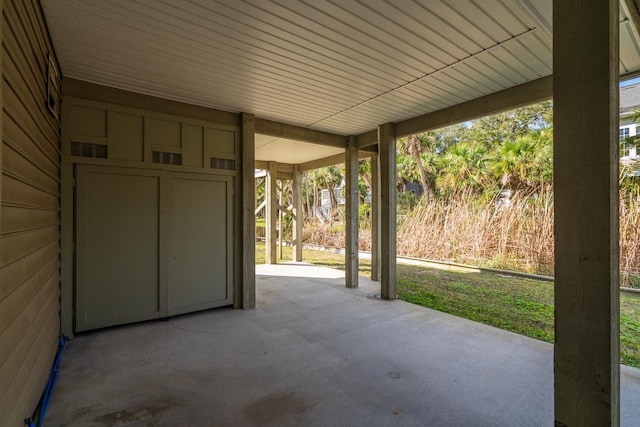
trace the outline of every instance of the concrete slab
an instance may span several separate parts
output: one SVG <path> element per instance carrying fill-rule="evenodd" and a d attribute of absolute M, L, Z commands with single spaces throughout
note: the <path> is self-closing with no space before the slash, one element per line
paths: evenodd
<path fill-rule="evenodd" d="M 400 301 L 385 301 L 367 297 L 379 290 L 379 284 L 361 277 L 359 289 L 345 289 L 343 272 L 299 263 L 257 266 L 257 308 L 249 311 L 218 309 L 156 321 L 80 334 L 66 348 L 57 387 L 44 425 L 50 426 L 189 426 L 194 424 L 209 426 L 553 426 L 553 351 L 549 344 Z M 622 367 L 622 426 L 640 425 L 640 370 Z"/>

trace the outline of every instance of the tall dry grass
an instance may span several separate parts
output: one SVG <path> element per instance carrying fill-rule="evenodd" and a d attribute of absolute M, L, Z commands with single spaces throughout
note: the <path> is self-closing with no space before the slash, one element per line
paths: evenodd
<path fill-rule="evenodd" d="M 630 192 L 621 194 L 620 201 L 620 223 L 619 227 L 620 233 L 620 261 L 621 283 L 626 286 L 640 288 L 640 195 L 636 192 Z"/>
<path fill-rule="evenodd" d="M 405 216 L 398 225 L 397 251 L 399 255 L 413 256 L 422 258 L 452 261 L 482 266 L 509 269 L 539 274 L 552 274 L 553 266 L 553 199 L 551 191 L 547 190 L 534 197 L 528 197 L 517 193 L 511 197 L 511 206 L 498 208 L 494 200 L 481 201 L 469 193 L 461 193 L 446 199 L 439 199 L 419 205 Z"/>
<path fill-rule="evenodd" d="M 511 198 L 511 207 L 498 209 L 494 200 L 481 200 L 469 193 L 463 193 L 444 199 L 432 199 L 427 204 L 423 201 L 406 214 L 399 216 L 397 231 L 397 255 L 456 262 L 553 276 L 553 194 L 550 188 L 535 195 L 516 193 Z M 620 262 L 622 285 L 640 287 L 640 196 L 636 194 L 621 195 L 620 206 Z M 344 232 L 341 226 L 316 223 L 305 224 L 305 240 L 315 244 L 336 247 L 344 247 Z M 369 229 L 361 227 L 359 244 L 360 250 L 370 250 L 371 235 Z"/>

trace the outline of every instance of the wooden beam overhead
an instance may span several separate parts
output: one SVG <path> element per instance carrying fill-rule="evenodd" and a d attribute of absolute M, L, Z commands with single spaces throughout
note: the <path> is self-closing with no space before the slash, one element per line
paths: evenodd
<path fill-rule="evenodd" d="M 515 108 L 549 99 L 553 96 L 552 76 L 547 76 L 466 102 L 433 112 L 398 122 L 394 126 L 396 137 L 402 137 L 430 130 L 437 129 Z M 356 144 L 359 150 L 377 144 L 377 129 L 356 136 Z"/>
<path fill-rule="evenodd" d="M 553 96 L 553 76 L 548 76 L 513 87 L 466 102 L 434 112 L 399 122 L 394 127 L 396 137 L 403 137 L 421 132 L 440 128 L 523 106 L 549 99 Z"/>
<path fill-rule="evenodd" d="M 345 160 L 345 155 L 341 153 L 321 159 L 320 159 L 307 162 L 300 165 L 300 171 L 303 172 L 320 168 L 340 164 L 344 164 Z M 375 153 L 364 151 L 358 151 L 358 157 L 361 161 L 361 159 L 369 158 L 377 153 Z"/>
<path fill-rule="evenodd" d="M 264 119 L 256 119 L 256 133 L 260 134 L 312 143 L 344 149 L 347 143 L 347 137 L 320 131 L 273 121 Z"/>
<path fill-rule="evenodd" d="M 255 169 L 267 170 L 269 163 L 277 163 L 278 172 L 286 175 L 291 175 L 294 169 L 294 165 L 287 163 L 271 162 L 267 161 L 255 160 Z M 266 171 L 261 173 L 256 173 L 255 177 L 261 177 L 266 175 Z"/>
<path fill-rule="evenodd" d="M 242 122 L 240 114 L 165 99 L 110 87 L 66 77 L 63 80 L 64 95 L 68 96 L 113 104 L 163 113 L 234 126 L 241 126 Z"/>
<path fill-rule="evenodd" d="M 356 144 L 357 148 L 361 150 L 367 147 L 377 145 L 378 141 L 378 131 L 379 130 L 375 129 L 356 136 Z"/>
<path fill-rule="evenodd" d="M 622 5 L 624 9 L 626 9 L 627 14 L 631 22 L 632 30 L 637 40 L 640 40 L 640 5 L 638 0 L 623 0 Z"/>
<path fill-rule="evenodd" d="M 302 172 L 320 168 L 334 165 L 344 163 L 344 154 L 337 154 L 326 158 L 315 160 L 301 164 L 300 169 Z"/>

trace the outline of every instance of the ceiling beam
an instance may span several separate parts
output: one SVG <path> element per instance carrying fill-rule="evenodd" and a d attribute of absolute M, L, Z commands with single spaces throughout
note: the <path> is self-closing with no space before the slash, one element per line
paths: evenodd
<path fill-rule="evenodd" d="M 516 86 L 459 104 L 440 110 L 395 123 L 394 128 L 396 137 L 402 137 L 430 130 L 437 129 L 508 110 L 546 100 L 551 98 L 553 93 L 552 84 L 552 76 L 548 76 Z M 360 149 L 376 144 L 378 138 L 376 129 L 356 136 L 356 146 Z"/>
<path fill-rule="evenodd" d="M 356 147 L 359 149 L 364 149 L 377 144 L 378 140 L 378 136 L 377 129 L 366 132 L 362 134 L 356 136 Z"/>
<path fill-rule="evenodd" d="M 256 118 L 255 125 L 255 132 L 259 134 L 288 139 L 345 149 L 347 142 L 347 137 L 302 127 L 273 121 L 264 119 Z"/>
<path fill-rule="evenodd" d="M 623 0 L 622 5 L 630 21 L 633 33 L 637 41 L 640 41 L 640 6 L 638 0 Z"/>
<path fill-rule="evenodd" d="M 300 164 L 300 171 L 302 172 L 316 169 L 324 167 L 336 165 L 345 163 L 345 154 L 342 153 L 334 155 L 321 159 L 315 160 Z M 375 154 L 374 152 L 358 151 L 358 159 L 363 159 L 368 158 Z"/>
<path fill-rule="evenodd" d="M 241 118 L 239 114 L 191 104 L 175 101 L 106 86 L 66 77 L 63 80 L 63 95 L 73 97 L 151 111 L 233 126 L 241 126 Z"/>
<path fill-rule="evenodd" d="M 523 106 L 550 99 L 553 93 L 553 80 L 551 75 L 462 103 L 454 106 L 396 123 L 394 127 L 396 137 L 401 137 L 448 126 Z"/>
<path fill-rule="evenodd" d="M 256 160 L 254 168 L 260 170 L 255 173 L 255 178 L 261 178 L 266 176 L 266 171 L 269 167 L 269 163 L 275 163 L 277 172 L 276 173 L 276 179 L 283 180 L 287 180 L 292 179 L 294 166 L 293 164 L 283 163 L 272 161 L 273 162 L 268 161 Z"/>

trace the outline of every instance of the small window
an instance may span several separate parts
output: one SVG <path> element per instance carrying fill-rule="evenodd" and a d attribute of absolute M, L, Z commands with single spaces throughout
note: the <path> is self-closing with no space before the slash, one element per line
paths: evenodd
<path fill-rule="evenodd" d="M 619 133 L 619 139 L 622 140 L 623 140 L 630 137 L 630 128 L 628 127 L 623 127 L 625 128 L 620 128 Z"/>
<path fill-rule="evenodd" d="M 235 170 L 235 160 L 230 159 L 218 158 L 212 157 L 210 160 L 210 167 L 214 169 L 233 170 L 231 171 Z"/>
<path fill-rule="evenodd" d="M 71 154 L 74 156 L 88 157 L 95 158 L 108 158 L 108 149 L 107 145 L 101 144 L 97 144 L 78 142 L 71 142 Z"/>
<path fill-rule="evenodd" d="M 174 153 L 157 151 L 153 151 L 152 158 L 153 163 L 167 164 L 172 165 L 182 165 L 182 155 L 178 153 Z"/>

